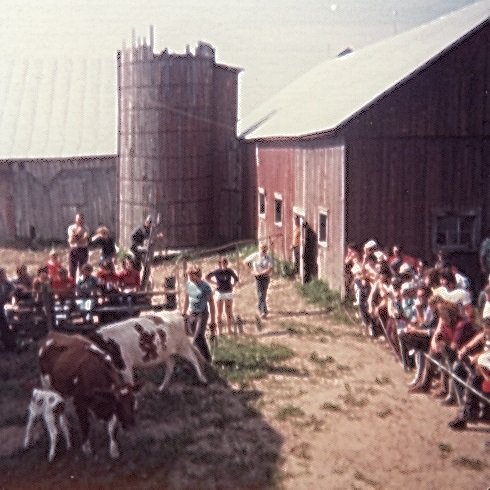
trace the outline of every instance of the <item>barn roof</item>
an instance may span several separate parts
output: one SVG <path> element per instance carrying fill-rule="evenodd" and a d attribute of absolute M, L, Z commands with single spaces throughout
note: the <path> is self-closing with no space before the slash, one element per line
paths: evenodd
<path fill-rule="evenodd" d="M 101 59 L 79 59 L 15 59 L 10 61 L 2 60 L 0 67 L 0 159 L 27 158 L 52 158 L 117 154 L 116 132 L 117 126 L 116 60 L 111 58 Z"/>
<path fill-rule="evenodd" d="M 304 136 L 332 131 L 348 121 L 365 108 L 417 72 L 456 44 L 488 19 L 490 12 L 490 0 L 483 0 L 414 29 L 405 32 L 346 55 L 322 63 L 294 81 L 239 122 L 238 134 L 249 139 L 279 138 Z"/>

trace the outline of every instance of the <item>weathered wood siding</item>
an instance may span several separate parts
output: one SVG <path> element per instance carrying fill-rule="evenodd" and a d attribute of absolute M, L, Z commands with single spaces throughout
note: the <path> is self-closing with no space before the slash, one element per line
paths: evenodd
<path fill-rule="evenodd" d="M 92 231 L 99 225 L 103 224 L 114 230 L 116 226 L 116 156 L 107 157 L 25 160 L 4 161 L 0 163 L 2 170 L 8 177 L 11 186 L 9 192 L 1 193 L 2 221 L 7 217 L 7 223 L 13 221 L 16 226 L 8 225 L 6 234 L 2 234 L 2 241 L 7 242 L 19 238 L 29 238 L 31 227 L 35 228 L 37 238 L 45 240 L 66 240 L 66 228 L 73 220 L 76 213 L 81 211 L 85 215 L 87 224 Z M 10 196 L 8 202 L 4 196 Z"/>
<path fill-rule="evenodd" d="M 347 142 L 346 197 L 346 240 L 360 243 L 374 236 L 383 244 L 401 243 L 407 252 L 428 259 L 433 259 L 433 216 L 436 211 L 466 212 L 475 211 L 480 217 L 482 230 L 490 228 L 490 40 L 488 21 L 483 28 L 460 43 L 412 78 L 376 103 L 348 124 L 343 133 Z M 454 261 L 460 263 L 468 272 L 476 266 L 476 249 L 455 255 Z"/>
<path fill-rule="evenodd" d="M 291 254 L 290 249 L 292 236 L 293 220 L 294 174 L 294 147 L 290 145 L 267 143 L 263 144 L 258 143 L 256 156 L 257 162 L 257 173 L 258 187 L 265 191 L 265 216 L 258 215 L 258 224 L 257 235 L 259 240 L 267 240 L 273 244 L 273 253 L 282 260 L 291 260 Z M 282 220 L 281 224 L 275 223 L 275 199 L 279 194 L 282 198 Z"/>
<path fill-rule="evenodd" d="M 334 289 L 341 291 L 343 286 L 344 222 L 344 149 L 342 141 L 327 138 L 303 142 L 295 152 L 295 189 L 302 189 L 295 194 L 304 198 L 293 203 L 293 204 L 304 209 L 306 222 L 313 239 L 309 246 L 313 248 L 308 251 L 308 242 L 305 251 L 306 256 L 305 264 L 309 259 L 308 254 L 312 254 L 317 270 L 313 270 L 313 275 L 327 282 Z M 320 212 L 327 216 L 326 242 L 319 242 L 320 223 L 319 222 Z"/>

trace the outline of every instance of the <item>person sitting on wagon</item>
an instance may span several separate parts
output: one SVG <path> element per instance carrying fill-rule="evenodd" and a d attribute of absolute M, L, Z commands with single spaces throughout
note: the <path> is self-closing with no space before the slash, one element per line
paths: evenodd
<path fill-rule="evenodd" d="M 14 293 L 14 297 L 18 300 L 27 300 L 33 297 L 32 296 L 33 279 L 28 273 L 26 264 L 22 264 L 16 268 L 16 273 L 17 275 L 12 282 L 13 282 L 15 289 Z"/>
<path fill-rule="evenodd" d="M 77 295 L 81 297 L 86 297 L 90 296 L 97 291 L 98 287 L 98 283 L 97 279 L 93 274 L 93 267 L 87 262 L 81 269 L 81 274 L 77 282 L 76 289 Z"/>
<path fill-rule="evenodd" d="M 61 301 L 65 301 L 74 297 L 76 285 L 74 279 L 68 275 L 68 270 L 62 267 L 59 271 L 59 275 L 51 280 L 52 290 L 53 294 Z"/>
<path fill-rule="evenodd" d="M 62 265 L 60 257 L 56 250 L 51 250 L 49 253 L 49 257 L 46 264 L 48 276 L 49 276 L 50 280 L 56 279 L 59 275 Z"/>
<path fill-rule="evenodd" d="M 99 285 L 108 291 L 114 291 L 118 289 L 119 283 L 119 278 L 115 270 L 114 264 L 110 259 L 101 264 L 96 273 L 97 280 Z"/>
<path fill-rule="evenodd" d="M 121 289 L 126 290 L 137 290 L 140 286 L 140 274 L 134 265 L 133 261 L 128 257 L 123 258 L 123 268 L 117 273 L 119 285 Z"/>

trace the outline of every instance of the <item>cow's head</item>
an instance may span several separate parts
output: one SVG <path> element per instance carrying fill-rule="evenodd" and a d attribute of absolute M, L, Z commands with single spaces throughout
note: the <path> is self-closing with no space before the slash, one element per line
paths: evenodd
<path fill-rule="evenodd" d="M 122 425 L 123 429 L 128 429 L 134 426 L 135 424 L 136 399 L 134 393 L 136 388 L 129 385 L 115 388 L 115 393 L 117 404 L 117 415 Z"/>
<path fill-rule="evenodd" d="M 100 390 L 95 391 L 91 398 L 90 405 L 95 414 L 101 418 L 107 420 L 115 413 L 124 429 L 131 428 L 135 423 L 135 410 L 136 408 L 135 389 L 129 385 L 112 385 L 110 389 Z"/>

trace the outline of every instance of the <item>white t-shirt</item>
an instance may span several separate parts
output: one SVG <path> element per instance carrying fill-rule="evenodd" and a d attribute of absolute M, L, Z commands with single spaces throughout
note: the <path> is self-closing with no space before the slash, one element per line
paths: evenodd
<path fill-rule="evenodd" d="M 245 259 L 244 262 L 251 265 L 254 272 L 259 275 L 264 273 L 268 269 L 272 267 L 272 258 L 268 254 L 262 255 L 258 252 L 254 252 Z"/>
<path fill-rule="evenodd" d="M 451 291 L 448 290 L 445 286 L 441 286 L 434 291 L 434 295 L 438 295 L 444 300 L 450 302 L 454 304 L 458 304 L 464 306 L 470 305 L 472 301 L 470 292 L 466 290 L 461 288 L 457 288 Z"/>

